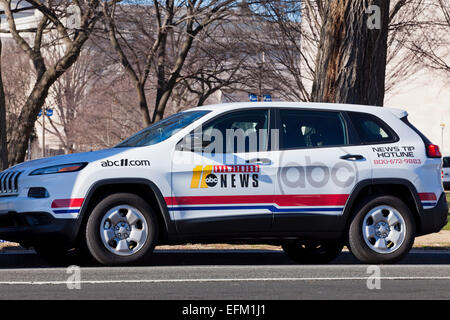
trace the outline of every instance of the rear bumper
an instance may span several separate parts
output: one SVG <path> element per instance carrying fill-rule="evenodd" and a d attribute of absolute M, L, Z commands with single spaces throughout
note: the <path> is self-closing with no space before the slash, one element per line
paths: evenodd
<path fill-rule="evenodd" d="M 448 205 L 446 199 L 445 193 L 442 193 L 440 197 L 436 206 L 430 209 L 424 209 L 422 214 L 420 218 L 420 229 L 417 236 L 428 234 L 440 231 L 447 223 L 448 211 Z"/>
<path fill-rule="evenodd" d="M 65 244 L 72 243 L 76 238 L 76 219 L 56 219 L 50 214 L 46 212 L 19 213 L 13 211 L 0 214 L 0 239 L 15 242 L 25 243 L 29 244 L 34 242 L 47 241 L 45 240 L 60 241 Z"/>

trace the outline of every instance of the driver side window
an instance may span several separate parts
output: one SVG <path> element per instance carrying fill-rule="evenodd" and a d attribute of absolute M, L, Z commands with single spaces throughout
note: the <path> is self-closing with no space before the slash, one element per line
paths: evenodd
<path fill-rule="evenodd" d="M 233 153 L 252 152 L 267 151 L 268 145 L 268 133 L 269 113 L 268 109 L 257 109 L 255 110 L 248 110 L 231 112 L 212 120 L 201 127 L 194 130 L 190 135 L 189 139 L 193 147 L 190 151 L 201 151 L 205 153 Z"/>

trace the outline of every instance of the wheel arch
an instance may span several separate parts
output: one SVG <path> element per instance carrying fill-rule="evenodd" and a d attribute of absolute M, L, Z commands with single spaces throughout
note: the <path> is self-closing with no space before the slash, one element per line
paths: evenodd
<path fill-rule="evenodd" d="M 116 178 L 114 179 L 107 179 L 98 181 L 91 186 L 83 202 L 77 222 L 77 238 L 79 239 L 83 229 L 87 222 L 90 213 L 97 203 L 107 196 L 116 193 L 122 192 L 135 194 L 143 198 L 152 208 L 158 216 L 159 240 L 165 241 L 169 235 L 175 231 L 175 226 L 170 217 L 163 195 L 157 186 L 150 180 L 142 178 Z"/>
<path fill-rule="evenodd" d="M 421 217 L 423 209 L 418 192 L 412 183 L 406 179 L 394 178 L 381 178 L 377 179 L 372 179 L 364 180 L 357 184 L 353 190 L 344 208 L 343 217 L 345 234 L 347 234 L 348 229 L 353 217 L 356 213 L 353 209 L 357 207 L 365 197 L 375 194 L 391 195 L 400 198 L 409 208 L 413 214 L 416 224 L 416 231 L 420 233 L 421 225 Z"/>

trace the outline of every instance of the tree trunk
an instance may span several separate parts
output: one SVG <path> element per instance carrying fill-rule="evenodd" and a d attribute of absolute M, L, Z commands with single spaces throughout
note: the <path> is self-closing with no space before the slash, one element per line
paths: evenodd
<path fill-rule="evenodd" d="M 8 168 L 8 160 L 7 137 L 7 128 L 6 109 L 6 105 L 4 87 L 3 87 L 1 63 L 2 49 L 2 41 L 0 38 L 0 159 L 0 171 Z"/>
<path fill-rule="evenodd" d="M 10 146 L 8 155 L 9 163 L 13 165 L 24 161 L 28 144 L 28 140 L 33 130 L 38 114 L 45 102 L 50 88 L 59 77 L 69 68 L 70 68 L 77 59 L 83 45 L 87 39 L 87 35 L 79 38 L 77 42 L 68 49 L 65 55 L 56 65 L 51 68 L 47 69 L 35 84 L 23 107 L 17 122 L 17 125 L 11 135 L 9 145 Z"/>
<path fill-rule="evenodd" d="M 137 83 L 135 87 L 136 89 L 139 101 L 139 106 L 141 113 L 144 127 L 148 127 L 151 123 L 150 115 L 146 98 L 144 84 L 138 83 Z"/>
<path fill-rule="evenodd" d="M 345 103 L 383 106 L 385 87 L 385 77 L 389 12 L 390 0 L 340 0 L 338 1 L 329 1 L 325 9 L 325 21 L 322 27 L 314 82 L 312 92 L 312 100 L 318 102 Z M 370 5 L 378 6 L 379 10 L 375 7 L 375 11 L 365 12 Z M 380 24 L 376 26 L 377 18 Z"/>
<path fill-rule="evenodd" d="M 153 118 L 153 123 L 157 122 L 163 119 L 164 115 L 164 112 L 172 92 L 173 88 L 174 87 L 171 87 L 161 93 L 158 103 L 155 108 Z"/>
<path fill-rule="evenodd" d="M 75 63 L 79 56 L 84 43 L 88 40 L 89 33 L 84 33 L 79 35 L 67 49 L 63 57 L 53 66 L 47 69 L 43 73 L 37 70 L 38 78 L 20 113 L 15 130 L 12 132 L 9 143 L 9 152 L 8 156 L 9 164 L 13 165 L 24 161 L 28 144 L 28 140 L 33 130 L 38 114 L 45 102 L 50 88 L 55 82 L 62 75 Z"/>
<path fill-rule="evenodd" d="M 166 89 L 167 84 L 165 70 L 165 61 L 167 38 L 167 32 L 161 36 L 160 44 L 157 53 L 157 89 L 155 103 L 155 107 L 152 118 L 153 123 L 158 121 L 162 119 L 164 110 L 161 113 L 161 106 L 159 105 L 164 104 L 164 105 L 163 110 L 165 107 L 166 102 L 162 103 L 160 102 Z"/>
<path fill-rule="evenodd" d="M 47 72 L 40 81 L 36 83 L 31 93 L 25 103 L 18 119 L 15 129 L 12 133 L 10 139 L 9 163 L 16 164 L 24 161 L 26 152 L 28 145 L 28 140 L 34 128 L 34 125 L 40 110 L 41 110 L 49 91 L 50 86 L 56 81 L 57 77 L 53 76 L 49 77 Z"/>
<path fill-rule="evenodd" d="M 180 75 L 181 70 L 186 60 L 186 58 L 193 44 L 193 40 L 197 34 L 201 29 L 199 26 L 195 32 L 188 30 L 188 35 L 184 42 L 180 51 L 176 59 L 175 64 L 173 68 L 170 72 L 168 80 L 166 80 L 165 75 L 163 71 L 160 73 L 158 70 L 158 84 L 156 100 L 155 107 L 152 119 L 153 123 L 160 121 L 164 116 L 165 109 L 175 86 L 176 82 Z M 164 50 L 161 54 L 165 54 L 165 38 L 163 43 L 162 40 L 160 49 Z M 158 67 L 160 64 L 160 60 L 158 57 Z M 164 61 L 163 56 L 161 61 Z M 164 64 L 160 65 L 163 66 Z"/>

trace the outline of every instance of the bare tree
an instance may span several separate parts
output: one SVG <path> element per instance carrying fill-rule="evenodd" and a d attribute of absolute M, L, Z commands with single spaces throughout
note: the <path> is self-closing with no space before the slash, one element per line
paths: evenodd
<path fill-rule="evenodd" d="M 147 83 L 154 60 L 155 54 L 161 42 L 164 42 L 171 25 L 173 17 L 173 2 L 169 2 L 166 6 L 159 6 L 159 1 L 154 1 L 154 5 L 148 5 L 147 1 L 135 1 L 123 5 L 103 6 L 104 22 L 111 46 L 117 57 L 125 72 L 130 78 L 134 86 L 138 99 L 139 109 L 142 115 L 144 126 L 148 126 L 152 122 L 148 105 L 145 87 Z M 108 53 L 109 48 L 102 47 Z M 98 34 L 99 38 L 103 37 L 103 34 Z M 156 26 L 152 23 L 156 20 Z"/>
<path fill-rule="evenodd" d="M 418 30 L 417 35 L 417 41 L 413 41 L 407 45 L 408 47 L 418 60 L 419 59 L 426 64 L 425 65 L 432 69 L 443 72 L 447 76 L 450 72 L 450 36 L 449 32 L 450 28 L 450 0 L 435 0 L 432 4 L 428 3 L 427 9 L 428 15 L 425 16 L 428 18 L 428 24 L 426 29 Z"/>
<path fill-rule="evenodd" d="M 74 138 L 74 143 L 77 147 L 77 151 L 88 151 L 98 149 L 111 147 L 138 131 L 142 128 L 142 118 L 139 110 L 134 106 L 138 99 L 135 94 L 134 86 L 130 78 L 123 74 L 117 74 L 112 71 L 95 83 L 84 100 L 84 103 L 79 107 L 75 120 L 77 125 L 72 128 L 72 134 Z"/>
<path fill-rule="evenodd" d="M 99 4 L 99 0 L 85 0 L 72 2 L 66 1 L 48 1 L 44 3 L 39 0 L 27 0 L 27 8 L 19 8 L 16 1 L 14 8 L 12 0 L 0 0 L 3 10 L 1 14 L 5 14 L 9 29 L 0 31 L 10 33 L 16 44 L 22 51 L 26 53 L 34 68 L 36 75 L 30 75 L 29 81 L 34 83 L 18 118 L 16 129 L 11 134 L 9 146 L 9 163 L 13 164 L 23 161 L 26 153 L 29 137 L 32 131 L 39 112 L 45 101 L 50 87 L 77 59 L 84 44 L 88 38 L 100 16 L 100 12 L 96 9 Z M 41 14 L 41 18 L 35 27 L 25 30 L 17 29 L 15 18 L 17 13 L 27 9 L 37 9 Z M 61 49 L 61 55 L 55 63 L 50 64 L 45 58 L 43 47 L 48 44 L 44 35 L 51 32 L 53 36 L 51 41 L 53 45 L 59 45 Z M 75 12 L 79 12 L 79 16 L 76 17 L 77 23 L 71 27 L 64 24 L 70 13 L 69 7 L 75 8 Z M 33 36 L 25 38 L 24 34 Z"/>
<path fill-rule="evenodd" d="M 101 70 L 105 67 L 103 63 L 101 54 L 88 47 L 82 50 L 78 59 L 52 86 L 49 91 L 49 94 L 46 105 L 54 111 L 54 115 L 48 118 L 49 126 L 46 126 L 46 131 L 58 138 L 66 153 L 75 151 L 77 138 L 75 132 L 75 127 L 79 126 L 77 119 L 79 113 L 82 107 L 86 102 L 95 81 L 99 81 L 101 76 Z M 50 58 L 57 58 L 57 54 L 54 51 L 50 53 Z"/>
<path fill-rule="evenodd" d="M 312 100 L 317 101 L 375 105 L 382 106 L 384 101 L 388 30 L 390 1 L 382 0 L 368 0 L 362 1 L 346 0 L 337 2 L 331 0 L 325 8 L 326 19 L 321 32 L 321 38 L 312 93 Z M 373 28 L 369 28 L 368 21 L 369 15 L 365 12 L 370 6 L 374 6 L 374 19 L 379 19 L 379 26 L 375 20 Z"/>
<path fill-rule="evenodd" d="M 255 52 L 254 57 L 255 63 L 253 80 L 262 78 L 262 86 L 276 95 L 283 99 L 308 101 L 312 100 L 312 84 L 316 76 L 318 54 L 321 53 L 320 38 L 328 33 L 321 33 L 322 28 L 329 17 L 327 7 L 332 1 L 328 2 L 313 0 L 296 1 L 284 0 L 271 1 L 267 0 L 248 0 L 247 4 L 248 16 L 245 21 L 251 21 L 254 33 L 246 36 L 255 48 L 259 50 L 259 57 Z M 436 32 L 436 24 L 442 24 L 436 18 L 432 8 L 439 4 L 450 0 L 391 0 L 389 9 L 386 63 L 385 92 L 395 89 L 401 83 L 410 79 L 423 65 L 424 58 L 412 52 L 411 47 L 427 48 L 423 43 L 426 35 L 435 35 L 427 52 L 435 50 L 443 41 L 442 32 Z M 370 16 L 364 12 L 370 3 L 366 1 L 354 2 L 361 6 L 357 9 L 359 14 Z M 265 52 L 263 66 L 259 69 L 261 58 L 261 52 Z M 299 13 L 301 9 L 301 21 L 299 24 Z M 444 50 L 439 50 L 441 58 Z M 330 42 L 332 37 L 328 34 Z M 340 6 L 345 4 L 340 2 Z"/>
<path fill-rule="evenodd" d="M 250 76 L 246 66 L 250 57 L 248 47 L 242 43 L 244 36 L 239 26 L 242 22 L 238 16 L 233 15 L 229 18 L 213 23 L 205 30 L 198 35 L 196 43 L 192 47 L 190 53 L 186 59 L 185 66 L 180 74 L 179 78 L 172 94 L 171 99 L 174 111 L 180 111 L 183 107 L 190 106 L 199 106 L 204 104 L 209 98 L 217 93 L 219 98 L 222 90 L 236 89 L 246 85 L 250 78 Z M 170 41 L 170 52 L 175 52 L 180 45 L 178 41 L 184 41 L 182 36 Z"/>
<path fill-rule="evenodd" d="M 133 5 L 129 4 L 107 8 L 103 8 L 106 26 L 111 44 L 118 56 L 121 64 L 133 82 L 139 99 L 139 108 L 142 113 L 145 126 L 153 122 L 158 121 L 163 117 L 165 109 L 178 80 L 194 41 L 201 31 L 214 22 L 222 19 L 228 15 L 230 7 L 236 2 L 232 0 L 199 0 L 181 1 L 167 0 L 163 1 L 153 0 L 150 4 L 146 1 L 135 1 Z M 156 88 L 155 106 L 151 117 L 150 114 L 145 89 L 152 67 L 155 67 Z M 170 35 L 176 32 L 181 35 L 183 40 L 179 42 L 179 46 L 172 57 L 168 57 L 168 43 Z M 125 12 L 134 12 L 133 16 L 125 14 Z M 148 21 L 155 21 L 156 25 L 151 25 Z M 124 20 L 120 21 L 121 16 Z"/>
<path fill-rule="evenodd" d="M 253 82 L 253 92 L 258 92 L 261 96 L 261 91 L 270 92 L 282 99 L 306 101 L 310 100 L 310 84 L 314 76 L 314 63 L 320 35 L 321 21 L 316 1 L 304 1 L 280 0 L 275 1 L 262 0 L 258 1 L 247 1 L 241 15 L 243 21 L 250 22 L 251 27 L 244 31 L 244 36 L 251 45 L 247 46 L 254 51 L 250 55 L 253 61 L 253 68 L 248 67 L 252 74 Z"/>
<path fill-rule="evenodd" d="M 165 46 L 160 44 L 157 54 L 157 89 L 155 107 L 152 120 L 155 122 L 163 118 L 165 109 L 185 62 L 189 52 L 197 35 L 214 22 L 222 20 L 230 14 L 230 8 L 235 5 L 235 1 L 231 0 L 192 0 L 187 2 L 182 6 L 178 5 L 180 17 L 174 26 L 184 35 L 184 40 L 181 44 L 171 69 L 166 72 L 165 60 L 163 56 L 165 53 Z"/>
<path fill-rule="evenodd" d="M 11 136 L 14 131 L 17 130 L 18 118 L 30 92 L 32 84 L 30 81 L 30 76 L 34 75 L 34 70 L 26 54 L 16 46 L 13 41 L 5 41 L 2 54 L 2 78 L 6 107 L 6 127 L 7 145 L 9 145 Z"/>

